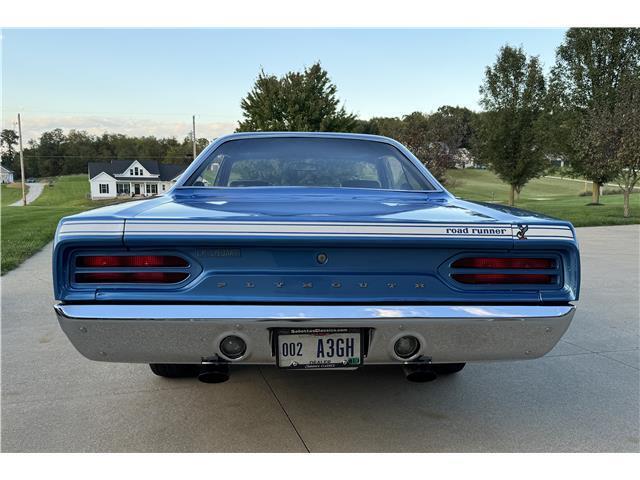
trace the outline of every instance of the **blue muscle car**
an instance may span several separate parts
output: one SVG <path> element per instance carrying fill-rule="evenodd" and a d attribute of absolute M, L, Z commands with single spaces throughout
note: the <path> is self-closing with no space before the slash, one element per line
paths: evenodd
<path fill-rule="evenodd" d="M 56 311 L 61 326 L 75 347 L 87 358 L 100 361 L 149 363 L 154 373 L 165 377 L 196 376 L 211 383 L 228 379 L 230 364 L 267 364 L 289 369 L 353 369 L 363 365 L 401 364 L 411 380 L 423 381 L 460 370 L 466 362 L 537 358 L 549 352 L 571 323 L 580 285 L 579 251 L 572 224 L 514 208 L 461 201 L 447 192 L 406 148 L 389 138 L 366 135 L 322 133 L 248 133 L 221 137 L 205 149 L 164 197 L 101 208 L 62 219 L 56 232 L 53 265 Z"/>

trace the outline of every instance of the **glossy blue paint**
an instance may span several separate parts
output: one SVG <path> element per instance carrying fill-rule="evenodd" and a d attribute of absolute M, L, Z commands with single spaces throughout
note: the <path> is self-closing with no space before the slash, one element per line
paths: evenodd
<path fill-rule="evenodd" d="M 458 200 L 443 188 L 410 152 L 393 140 L 378 136 L 325 133 L 244 133 L 220 138 L 205 149 L 169 192 L 162 197 L 101 208 L 62 219 L 56 234 L 53 263 L 55 298 L 66 301 L 277 302 L 407 303 L 426 302 L 470 303 L 487 302 L 566 302 L 578 299 L 580 272 L 578 247 L 573 227 L 567 222 L 513 208 Z M 342 138 L 389 143 L 403 152 L 435 187 L 437 191 L 397 191 L 356 188 L 257 187 L 239 188 L 184 187 L 184 183 L 221 144 L 240 138 L 275 136 L 293 137 Z M 84 250 L 108 253 L 127 251 L 143 253 L 177 252 L 193 260 L 191 276 L 183 284 L 156 286 L 135 285 L 80 285 L 73 283 L 73 256 Z M 447 264 L 462 253 L 494 254 L 511 252 L 521 255 L 552 255 L 560 260 L 560 283 L 546 286 L 492 287 L 458 284 L 450 279 Z M 330 257 L 326 265 L 319 265 L 314 259 L 320 251 Z M 239 256 L 223 256 L 214 252 L 221 249 L 236 249 Z M 526 227 L 525 240 L 517 237 Z"/>

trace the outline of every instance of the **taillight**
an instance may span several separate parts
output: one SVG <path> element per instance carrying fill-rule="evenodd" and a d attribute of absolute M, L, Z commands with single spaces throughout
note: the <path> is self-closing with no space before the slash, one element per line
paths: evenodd
<path fill-rule="evenodd" d="M 188 267 L 188 262 L 181 257 L 173 256 L 151 255 L 110 255 L 108 256 L 79 256 L 76 260 L 76 266 L 86 268 L 117 267 Z"/>
<path fill-rule="evenodd" d="M 558 273 L 556 260 L 552 258 L 499 257 L 465 257 L 454 261 L 450 266 L 454 270 L 451 274 L 451 278 L 463 284 L 487 285 L 496 284 L 504 285 L 541 284 L 552 284 L 556 283 Z M 530 272 L 517 273 L 513 272 L 504 272 L 504 270 L 530 270 Z M 467 271 L 455 271 L 456 269 L 467 269 Z M 538 270 L 548 270 L 540 272 Z"/>
<path fill-rule="evenodd" d="M 543 274 L 452 274 L 452 278 L 461 283 L 468 284 L 548 284 L 555 283 L 555 276 Z"/>
<path fill-rule="evenodd" d="M 168 284 L 181 282 L 189 276 L 189 272 L 184 270 L 189 268 L 189 262 L 182 258 L 174 255 L 84 255 L 76 257 L 75 283 L 164 283 Z"/>
<path fill-rule="evenodd" d="M 453 268 L 471 268 L 494 269 L 551 269 L 555 268 L 555 260 L 548 258 L 516 258 L 494 257 L 469 257 L 456 260 L 452 265 Z"/>
<path fill-rule="evenodd" d="M 185 272 L 98 272 L 76 273 L 75 279 L 77 283 L 177 283 L 186 279 L 189 274 Z"/>

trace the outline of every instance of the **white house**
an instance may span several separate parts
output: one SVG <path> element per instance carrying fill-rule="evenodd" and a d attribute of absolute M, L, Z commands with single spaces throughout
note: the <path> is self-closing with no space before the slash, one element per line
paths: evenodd
<path fill-rule="evenodd" d="M 94 200 L 113 198 L 120 196 L 140 196 L 144 197 L 164 194 L 183 172 L 186 167 L 181 165 L 168 164 L 160 163 L 154 160 L 115 160 L 110 162 L 89 162 L 88 166 L 91 197 Z"/>
<path fill-rule="evenodd" d="M 475 158 L 468 149 L 464 148 L 458 148 L 453 157 L 456 168 L 463 168 L 461 169 L 470 168 L 477 168 L 477 166 Z"/>
<path fill-rule="evenodd" d="M 1 165 L 0 166 L 1 183 L 6 184 L 10 183 L 14 183 L 14 175 L 13 171 L 10 170 Z"/>

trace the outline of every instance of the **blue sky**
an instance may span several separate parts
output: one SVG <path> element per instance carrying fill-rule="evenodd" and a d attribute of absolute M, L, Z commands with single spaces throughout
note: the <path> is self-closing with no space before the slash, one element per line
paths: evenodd
<path fill-rule="evenodd" d="M 506 43 L 523 47 L 529 55 L 539 55 L 546 69 L 553 64 L 555 48 L 562 42 L 564 29 L 432 29 L 412 30 L 378 29 L 306 30 L 284 29 L 140 29 L 118 30 L 102 29 L 2 30 L 2 100 L 3 128 L 11 127 L 17 112 L 22 112 L 26 138 L 55 127 L 84 129 L 96 134 L 106 130 L 137 135 L 145 134 L 182 136 L 188 133 L 192 114 L 196 115 L 199 136 L 213 137 L 232 131 L 241 117 L 240 100 L 250 88 L 260 69 L 277 74 L 300 69 L 320 60 L 331 76 L 347 109 L 364 118 L 375 116 L 399 116 L 418 110 L 428 112 L 446 104 L 478 109 L 478 90 L 485 66 L 493 62 L 500 46 Z"/>

